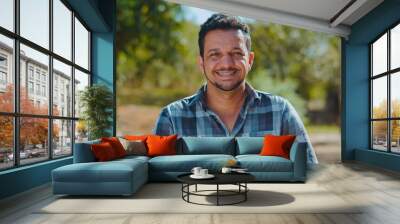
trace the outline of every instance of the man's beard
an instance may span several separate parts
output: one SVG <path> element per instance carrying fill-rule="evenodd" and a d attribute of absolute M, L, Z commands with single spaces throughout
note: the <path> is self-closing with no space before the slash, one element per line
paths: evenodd
<path fill-rule="evenodd" d="M 203 65 L 203 69 L 205 76 L 209 83 L 221 90 L 224 91 L 231 91 L 237 89 L 244 81 L 244 79 L 238 80 L 236 83 L 232 84 L 226 84 L 226 85 L 216 82 L 214 82 L 209 79 L 205 69 L 204 70 L 204 66 Z"/>

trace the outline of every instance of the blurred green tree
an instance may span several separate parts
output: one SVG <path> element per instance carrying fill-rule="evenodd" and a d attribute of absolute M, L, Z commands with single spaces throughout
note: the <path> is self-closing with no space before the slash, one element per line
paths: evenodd
<path fill-rule="evenodd" d="M 117 0 L 117 31 L 116 35 L 118 64 L 118 81 L 125 85 L 136 86 L 141 86 L 145 76 L 146 82 L 153 81 L 157 82 L 157 80 L 151 80 L 146 74 L 150 72 L 149 70 L 154 69 L 154 65 L 159 63 L 175 65 L 181 58 L 180 53 L 185 50 L 181 42 L 179 32 L 182 25 L 179 21 L 182 16 L 182 11 L 180 6 L 175 4 L 170 4 L 164 1 L 158 0 L 137 1 L 125 0 Z"/>
<path fill-rule="evenodd" d="M 323 113 L 332 115 L 331 122 L 339 122 L 340 106 L 340 59 L 339 44 L 340 39 L 336 37 L 281 25 L 271 24 L 266 25 L 261 23 L 251 23 L 252 41 L 253 50 L 255 53 L 255 60 L 252 71 L 249 75 L 249 80 L 263 81 L 255 76 L 261 76 L 267 77 L 264 81 L 275 83 L 273 85 L 265 84 L 263 90 L 276 94 L 285 96 L 296 95 L 300 97 L 296 102 L 305 101 L 305 103 L 293 103 L 303 109 L 304 112 L 319 111 Z M 276 93 L 275 85 L 285 85 L 292 82 L 295 82 L 295 89 L 291 88 L 281 89 Z"/>

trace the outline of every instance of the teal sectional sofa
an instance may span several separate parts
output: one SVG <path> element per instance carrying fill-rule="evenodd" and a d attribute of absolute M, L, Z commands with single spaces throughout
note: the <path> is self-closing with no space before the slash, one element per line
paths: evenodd
<path fill-rule="evenodd" d="M 208 169 L 212 172 L 219 172 L 222 167 L 226 165 L 228 160 L 235 159 L 242 168 L 247 168 L 250 173 L 254 175 L 259 182 L 306 182 L 306 145 L 295 142 L 292 146 L 289 160 L 281 157 L 258 155 L 262 147 L 264 138 L 260 137 L 185 137 L 177 139 L 177 155 L 152 157 L 140 156 L 128 156 L 121 159 L 104 162 L 96 162 L 89 145 L 100 142 L 96 141 L 75 144 L 74 163 L 52 170 L 52 185 L 54 194 L 83 195 L 132 195 L 143 185 L 148 182 L 175 181 L 178 175 L 189 172 L 194 167 L 199 166 Z"/>

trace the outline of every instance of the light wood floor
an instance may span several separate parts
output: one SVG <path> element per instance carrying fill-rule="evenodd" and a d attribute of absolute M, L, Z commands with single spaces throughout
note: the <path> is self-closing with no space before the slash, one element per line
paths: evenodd
<path fill-rule="evenodd" d="M 327 150 L 323 153 L 316 151 L 321 163 L 318 169 L 310 173 L 308 182 L 319 184 L 338 195 L 346 201 L 362 201 L 368 204 L 361 213 L 351 214 L 150 214 L 37 214 L 32 212 L 38 207 L 53 199 L 49 184 L 0 202 L 0 223 L 27 223 L 31 224 L 70 223 L 84 223 L 127 224 L 131 223 L 146 224 L 176 224 L 183 223 L 214 224 L 227 223 L 231 224 L 276 223 L 302 223 L 306 224 L 321 223 L 359 223 L 400 224 L 400 175 L 379 169 L 356 163 L 338 163 L 339 148 L 334 148 L 329 154 Z"/>

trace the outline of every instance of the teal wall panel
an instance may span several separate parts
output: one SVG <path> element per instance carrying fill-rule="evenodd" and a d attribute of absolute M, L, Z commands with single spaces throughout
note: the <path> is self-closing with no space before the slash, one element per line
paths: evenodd
<path fill-rule="evenodd" d="M 115 82 L 116 78 L 115 59 L 115 42 L 116 12 L 116 8 L 115 1 L 111 0 L 112 1 L 99 1 L 98 7 L 105 19 L 108 24 L 114 24 L 108 32 L 93 32 L 91 40 L 92 44 L 92 67 L 91 65 L 93 75 L 92 80 L 93 83 L 100 83 L 105 85 L 109 87 L 113 94 L 114 101 L 113 114 L 113 124 L 109 129 L 111 134 L 115 136 L 116 132 L 116 95 Z"/>
<path fill-rule="evenodd" d="M 346 90 L 345 101 L 345 119 L 343 124 L 345 125 L 344 129 L 346 134 L 341 136 L 345 140 L 345 145 L 342 149 L 342 160 L 354 160 L 354 149 L 358 147 L 366 148 L 368 147 L 369 119 L 369 93 L 368 76 L 369 72 L 368 45 L 353 45 L 345 44 L 344 51 L 344 59 L 346 64 L 345 69 L 345 81 L 343 86 Z"/>
<path fill-rule="evenodd" d="M 355 160 L 366 163 L 370 165 L 379 167 L 392 170 L 395 171 L 400 172 L 400 155 L 393 154 L 391 153 L 382 152 L 374 150 L 375 151 L 363 149 L 356 149 L 355 152 Z"/>
<path fill-rule="evenodd" d="M 13 195 L 47 183 L 51 180 L 51 171 L 56 168 L 62 166 L 67 165 L 72 163 L 72 157 L 57 160 L 49 161 L 43 163 L 30 165 L 10 170 L 0 172 L 0 199 L 11 196 Z"/>
<path fill-rule="evenodd" d="M 356 23 L 351 26 L 351 34 L 347 40 L 342 39 L 342 94 L 343 98 L 342 105 L 342 160 L 356 160 L 393 170 L 399 170 L 400 164 L 399 156 L 387 153 L 383 155 L 369 149 L 370 142 L 369 108 L 370 104 L 369 87 L 369 77 L 370 73 L 369 68 L 369 44 L 389 28 L 400 21 L 400 0 L 386 0 Z"/>

